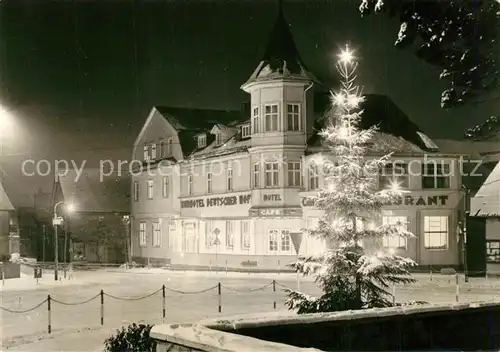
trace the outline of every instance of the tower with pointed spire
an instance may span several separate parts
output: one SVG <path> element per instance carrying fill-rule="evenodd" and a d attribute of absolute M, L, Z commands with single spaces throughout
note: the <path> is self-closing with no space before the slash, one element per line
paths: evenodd
<path fill-rule="evenodd" d="M 283 12 L 283 0 L 278 0 L 278 15 L 269 37 L 263 57 L 257 67 L 249 78 L 240 88 L 251 95 L 251 117 L 252 147 L 267 146 L 286 146 L 304 148 L 307 138 L 312 134 L 313 116 L 313 84 L 318 81 L 303 62 L 299 54 L 289 26 L 285 19 Z"/>

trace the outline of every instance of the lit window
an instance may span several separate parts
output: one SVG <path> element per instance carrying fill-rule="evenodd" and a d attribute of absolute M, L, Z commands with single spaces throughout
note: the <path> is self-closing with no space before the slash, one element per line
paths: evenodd
<path fill-rule="evenodd" d="M 383 246 L 387 248 L 402 248 L 407 249 L 407 238 L 402 236 L 383 236 Z M 407 230 L 407 216 L 383 216 L 382 221 L 383 225 L 387 225 L 400 226 L 402 229 Z"/>
<path fill-rule="evenodd" d="M 151 146 L 151 159 L 155 160 L 157 157 L 157 147 L 156 143 L 152 143 Z"/>
<path fill-rule="evenodd" d="M 167 155 L 165 156 L 172 156 L 172 147 L 173 141 L 172 143 L 172 138 L 169 138 L 167 142 Z"/>
<path fill-rule="evenodd" d="M 449 227 L 449 221 L 448 216 L 425 216 L 424 221 L 424 247 L 427 249 L 445 249 L 448 247 Z"/>
<path fill-rule="evenodd" d="M 146 143 L 143 148 L 144 152 L 144 159 L 145 161 L 149 161 L 149 147 Z"/>
<path fill-rule="evenodd" d="M 287 166 L 288 170 L 288 186 L 292 187 L 296 187 L 301 186 L 301 163 L 299 162 L 288 162 Z"/>
<path fill-rule="evenodd" d="M 409 181 L 408 164 L 395 162 L 393 163 L 389 163 L 384 166 L 381 171 L 379 179 L 379 184 L 381 189 L 386 189 L 391 187 L 392 185 L 397 184 L 401 188 L 409 188 Z"/>
<path fill-rule="evenodd" d="M 163 179 L 163 196 L 164 198 L 168 198 L 170 191 L 169 192 L 170 186 L 170 181 L 168 176 L 164 176 Z"/>
<path fill-rule="evenodd" d="M 318 169 L 317 165 L 313 164 L 314 165 L 309 165 L 309 188 L 310 190 L 314 190 L 319 188 L 319 178 Z"/>
<path fill-rule="evenodd" d="M 258 133 L 258 123 L 259 111 L 258 107 L 255 107 L 253 110 L 252 116 L 253 134 Z"/>
<path fill-rule="evenodd" d="M 290 131 L 300 131 L 300 119 L 299 108 L 300 108 L 299 104 L 288 104 L 287 107 L 287 129 Z"/>
<path fill-rule="evenodd" d="M 257 163 L 253 165 L 253 187 L 255 188 L 259 188 L 259 187 L 260 181 L 259 183 L 260 177 L 260 165 L 261 164 Z"/>
<path fill-rule="evenodd" d="M 158 222 L 154 222 L 152 225 L 152 231 L 153 229 L 152 237 L 153 247 L 161 247 L 161 232 L 160 223 Z"/>
<path fill-rule="evenodd" d="M 206 135 L 202 135 L 198 136 L 198 148 L 204 148 L 206 145 Z"/>
<path fill-rule="evenodd" d="M 234 247 L 234 238 L 233 225 L 233 221 L 229 220 L 227 220 L 226 223 L 226 248 L 231 249 Z"/>
<path fill-rule="evenodd" d="M 207 193 L 212 193 L 212 182 L 213 182 L 212 178 L 212 174 L 213 173 L 209 172 L 208 171 L 206 180 L 207 182 L 206 186 L 207 190 Z"/>
<path fill-rule="evenodd" d="M 138 181 L 134 181 L 134 201 L 139 201 L 139 183 Z"/>
<path fill-rule="evenodd" d="M 250 240 L 249 221 L 247 220 L 242 220 L 241 223 L 241 245 L 242 249 L 245 249 L 247 250 L 251 247 Z"/>
<path fill-rule="evenodd" d="M 233 189 L 233 170 L 232 168 L 228 168 L 227 171 L 227 189 L 228 191 L 232 191 Z"/>
<path fill-rule="evenodd" d="M 193 193 L 193 175 L 188 175 L 188 185 L 187 185 L 188 187 L 187 192 L 188 190 L 188 195 L 192 195 Z"/>
<path fill-rule="evenodd" d="M 147 180 L 147 195 L 148 199 L 153 199 L 154 195 L 154 180 Z"/>
<path fill-rule="evenodd" d="M 223 140 L 222 138 L 222 134 L 220 133 L 216 133 L 215 136 L 215 144 L 216 146 L 220 146 L 221 145 Z"/>
<path fill-rule="evenodd" d="M 486 261 L 489 263 L 500 263 L 500 240 L 486 240 Z"/>
<path fill-rule="evenodd" d="M 165 157 L 165 145 L 164 141 L 160 141 L 160 145 L 159 156 L 161 158 Z"/>
<path fill-rule="evenodd" d="M 275 162 L 269 162 L 265 164 L 265 186 L 268 187 L 274 187 L 279 186 L 279 163 Z"/>
<path fill-rule="evenodd" d="M 272 252 L 277 252 L 278 250 L 278 235 L 279 231 L 277 230 L 269 230 L 269 251 Z"/>
<path fill-rule="evenodd" d="M 432 162 L 422 165 L 422 188 L 427 189 L 445 189 L 450 188 L 450 165 L 448 164 L 440 163 L 436 162 Z"/>
<path fill-rule="evenodd" d="M 248 125 L 243 125 L 241 128 L 241 137 L 243 138 L 247 138 L 251 136 L 251 132 L 250 125 L 246 124 Z"/>
<path fill-rule="evenodd" d="M 141 221 L 139 225 L 139 243 L 141 247 L 146 247 L 147 245 L 147 239 L 146 226 L 146 222 Z"/>
<path fill-rule="evenodd" d="M 277 103 L 272 105 L 266 105 L 265 108 L 265 112 L 264 117 L 265 121 L 266 131 L 278 131 L 278 107 Z"/>

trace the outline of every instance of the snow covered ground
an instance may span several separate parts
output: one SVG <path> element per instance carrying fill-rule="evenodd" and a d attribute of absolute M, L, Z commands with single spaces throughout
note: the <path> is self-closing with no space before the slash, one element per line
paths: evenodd
<path fill-rule="evenodd" d="M 2 307 L 12 310 L 27 310 L 46 300 L 49 293 L 54 300 L 52 304 L 52 334 L 47 334 L 48 313 L 46 302 L 36 309 L 22 314 L 2 311 L 2 350 L 21 351 L 101 351 L 104 339 L 120 326 L 134 322 L 157 324 L 162 323 L 162 302 L 161 285 L 166 285 L 167 323 L 188 322 L 225 315 L 273 311 L 273 300 L 277 301 L 277 310 L 285 310 L 283 286 L 296 288 L 296 274 L 267 274 L 188 272 L 167 271 L 162 269 L 138 269 L 124 270 L 116 269 L 93 272 L 76 272 L 74 280 L 54 281 L 52 273 L 46 273 L 37 286 L 33 277 L 26 277 L 16 280 L 6 280 L 2 292 Z M 420 274 L 415 285 L 395 288 L 396 301 L 423 300 L 433 303 L 455 302 L 456 289 L 454 276 L 434 275 L 431 282 L 428 274 Z M 500 279 L 472 279 L 466 284 L 461 276 L 460 281 L 460 301 L 471 301 L 500 300 Z M 318 290 L 310 279 L 301 278 L 301 291 L 317 295 Z M 101 288 L 104 292 L 104 327 L 100 326 L 100 299 L 99 295 Z M 222 313 L 218 313 L 217 283 L 222 283 Z M 277 280 L 275 295 L 272 290 L 272 279 Z M 195 294 L 194 291 L 208 290 L 207 292 Z M 145 299 L 135 299 L 147 295 Z M 89 300 L 83 304 L 77 304 Z"/>

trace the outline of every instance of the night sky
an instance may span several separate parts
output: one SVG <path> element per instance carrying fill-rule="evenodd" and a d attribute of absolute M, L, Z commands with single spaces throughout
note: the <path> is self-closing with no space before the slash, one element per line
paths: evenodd
<path fill-rule="evenodd" d="M 277 1 L 242 0 L 182 1 L 149 0 L 84 1 L 4 0 L 0 3 L 1 15 L 1 84 L 0 101 L 15 111 L 18 126 L 15 143 L 10 143 L 11 165 L 19 162 L 20 158 L 65 158 L 69 159 L 130 158 L 133 143 L 153 104 L 202 108 L 237 109 L 247 97 L 239 88 L 257 66 L 264 51 L 268 35 L 277 13 Z M 349 42 L 356 48 L 361 59 L 360 80 L 366 92 L 384 93 L 390 96 L 424 132 L 433 137 L 461 137 L 464 129 L 481 121 L 498 111 L 498 102 L 446 111 L 440 108 L 440 92 L 447 86 L 438 80 L 439 70 L 420 61 L 410 53 L 393 47 L 399 24 L 383 15 L 361 18 L 357 8 L 360 0 L 284 1 L 284 11 L 302 57 L 308 67 L 325 82 L 336 82 L 333 64 L 338 48 Z"/>

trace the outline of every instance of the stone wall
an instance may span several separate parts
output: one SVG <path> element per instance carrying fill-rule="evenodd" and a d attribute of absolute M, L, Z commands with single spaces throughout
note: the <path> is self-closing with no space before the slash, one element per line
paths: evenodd
<path fill-rule="evenodd" d="M 440 305 L 428 305 L 331 313 L 298 315 L 288 312 L 272 317 L 267 313 L 239 316 L 223 319 L 203 321 L 197 324 L 175 325 L 160 325 L 153 328 L 151 336 L 158 341 L 158 352 L 168 351 L 172 344 L 179 349 L 173 351 L 227 351 L 281 351 L 285 352 L 369 350 L 374 351 L 397 350 L 485 350 L 500 349 L 500 302 L 488 303 Z"/>

